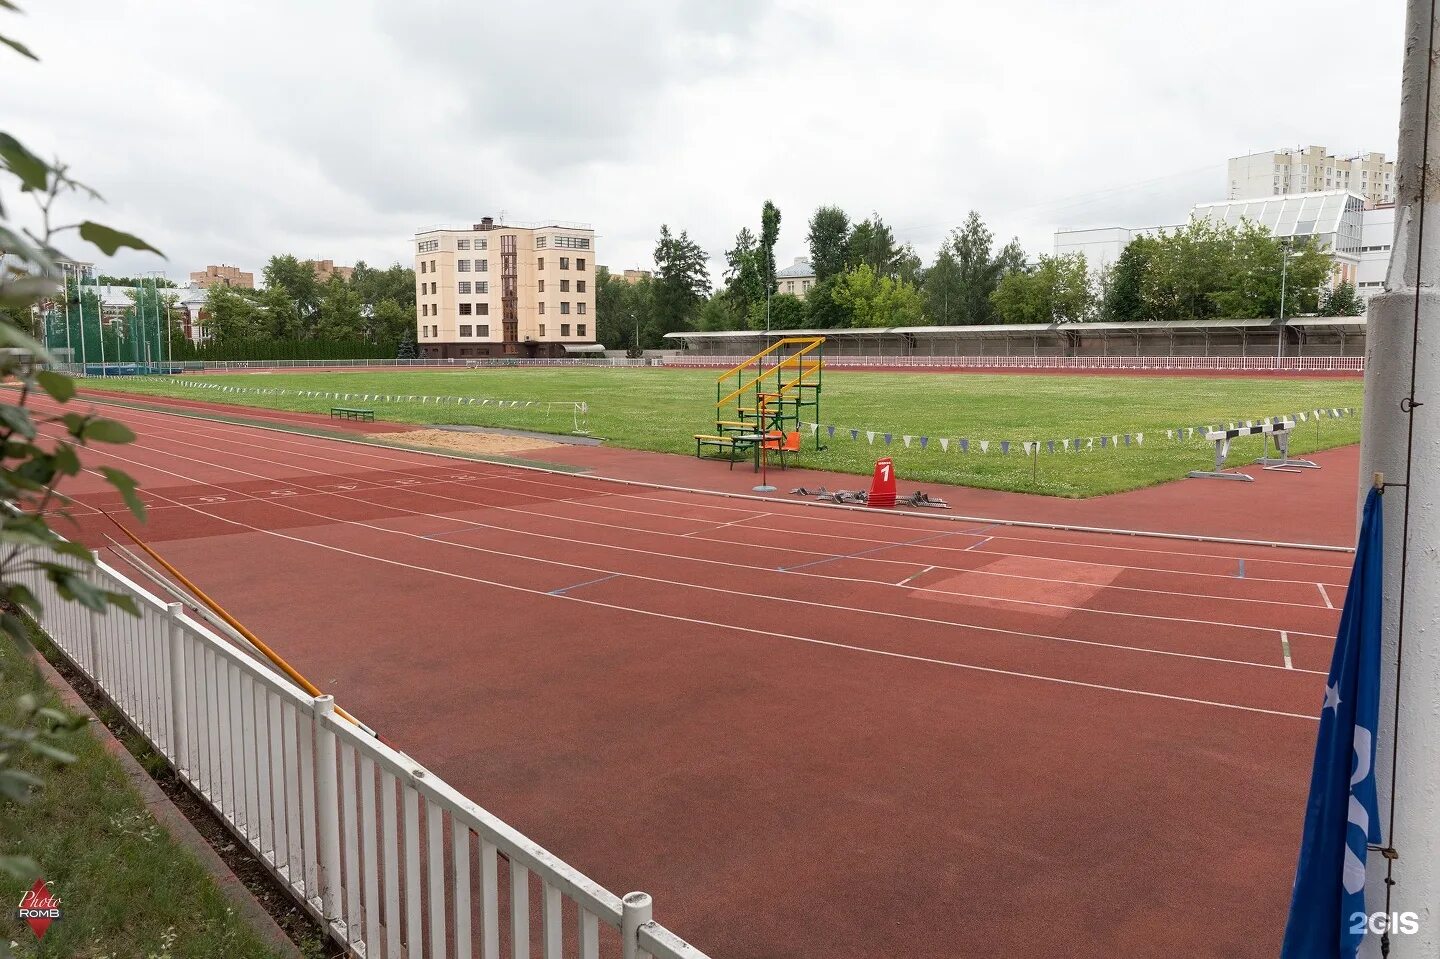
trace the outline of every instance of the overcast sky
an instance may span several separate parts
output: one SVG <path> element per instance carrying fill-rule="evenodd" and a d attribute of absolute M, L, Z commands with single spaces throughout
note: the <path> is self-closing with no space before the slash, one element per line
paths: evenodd
<path fill-rule="evenodd" d="M 1403 24 L 1402 1 L 1310 0 L 1301 7 L 1278 0 L 1026 0 L 936 3 L 932 0 L 510 0 L 503 2 L 256 0 L 246 4 L 160 0 L 21 0 L 29 15 L 0 14 L 0 32 L 26 41 L 43 59 L 39 65 L 4 56 L 5 127 L 41 154 L 60 156 L 110 200 L 106 210 L 71 209 L 141 234 L 169 259 L 124 254 L 102 266 L 110 271 L 163 269 L 176 279 L 211 262 L 259 271 L 272 252 L 379 265 L 411 260 L 411 237 L 420 226 L 471 221 L 502 212 L 513 221 L 584 221 L 598 231 L 596 260 L 613 268 L 648 266 L 660 223 L 687 230 L 711 255 L 714 278 L 739 227 L 756 227 L 766 197 L 781 208 L 780 262 L 805 253 L 805 222 L 818 203 L 839 204 L 857 219 L 877 210 L 928 262 L 945 233 L 976 208 L 1002 239 L 1017 234 L 1031 254 L 1049 252 L 1057 226 L 1151 225 L 1182 220 L 1192 203 L 1223 198 L 1227 156 L 1315 142 L 1343 152 L 1396 151 Z"/>

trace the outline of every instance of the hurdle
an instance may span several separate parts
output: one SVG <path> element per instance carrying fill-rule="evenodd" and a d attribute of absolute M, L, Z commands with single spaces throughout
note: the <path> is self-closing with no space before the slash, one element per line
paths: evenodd
<path fill-rule="evenodd" d="M 1297 473 L 1304 469 L 1320 469 L 1320 465 L 1309 460 L 1289 458 L 1289 437 L 1296 424 L 1290 420 L 1278 421 L 1206 432 L 1206 439 L 1215 443 L 1215 465 L 1213 471 L 1198 470 L 1187 473 L 1189 478 L 1205 478 L 1229 480 L 1243 482 L 1253 482 L 1254 478 L 1247 474 L 1226 470 L 1225 465 L 1232 440 L 1240 437 L 1260 435 L 1264 444 L 1261 457 L 1256 462 L 1266 470 Z M 1273 440 L 1277 456 L 1269 456 L 1269 447 Z"/>

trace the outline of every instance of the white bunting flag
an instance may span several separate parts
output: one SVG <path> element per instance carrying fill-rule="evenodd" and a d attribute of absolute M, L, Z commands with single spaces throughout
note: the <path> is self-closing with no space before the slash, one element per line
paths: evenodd
<path fill-rule="evenodd" d="M 938 442 L 939 442 L 942 452 L 948 452 L 949 444 L 949 438 L 940 438 Z"/>
<path fill-rule="evenodd" d="M 1144 441 L 1144 433 L 1137 433 L 1135 436 L 1137 445 L 1143 445 Z"/>
<path fill-rule="evenodd" d="M 989 442 L 988 440 L 980 440 L 979 444 L 982 453 L 988 453 Z"/>
<path fill-rule="evenodd" d="M 867 443 L 873 446 L 875 436 L 875 432 L 871 431 L 866 431 Z"/>
<path fill-rule="evenodd" d="M 908 449 L 911 445 L 912 437 L 909 435 L 903 435 L 902 438 L 904 447 Z"/>

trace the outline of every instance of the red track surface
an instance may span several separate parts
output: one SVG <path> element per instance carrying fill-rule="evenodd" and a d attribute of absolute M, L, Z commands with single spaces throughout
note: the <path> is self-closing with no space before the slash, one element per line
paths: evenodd
<path fill-rule="evenodd" d="M 126 410 L 141 441 L 102 457 L 140 479 L 153 512 L 143 535 L 342 704 L 469 795 L 614 890 L 642 888 L 656 896 L 658 918 L 717 957 L 978 955 L 1256 957 L 1276 954 L 1290 887 L 1322 681 L 1349 566 L 1344 554 L 1005 528 L 664 492 Z M 118 509 L 119 498 L 89 474 L 69 490 L 91 508 Z M 93 513 L 79 516 L 81 538 L 98 546 L 109 524 Z"/>

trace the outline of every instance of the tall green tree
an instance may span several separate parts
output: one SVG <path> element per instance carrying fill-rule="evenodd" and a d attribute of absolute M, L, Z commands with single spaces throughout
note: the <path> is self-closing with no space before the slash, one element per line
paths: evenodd
<path fill-rule="evenodd" d="M 667 225 L 663 225 L 654 253 L 656 273 L 651 292 L 651 306 L 649 320 L 643 335 L 643 348 L 657 348 L 664 344 L 663 336 L 668 333 L 693 329 L 697 311 L 710 291 L 707 254 L 682 230 L 678 236 L 672 234 Z"/>
<path fill-rule="evenodd" d="M 1154 252 L 1156 241 L 1153 237 L 1141 236 L 1133 239 L 1126 245 L 1117 259 L 1111 271 L 1102 309 L 1107 320 L 1113 322 L 1138 322 L 1146 319 L 1146 303 L 1144 295 L 1144 279 Z"/>
<path fill-rule="evenodd" d="M 850 231 L 850 221 L 848 216 L 839 206 L 821 206 L 816 209 L 809 222 L 807 239 L 812 267 L 815 271 L 817 282 L 821 283 L 845 271 Z"/>
<path fill-rule="evenodd" d="M 869 218 L 854 225 L 846 244 L 846 263 L 847 269 L 866 264 L 878 276 L 899 278 L 907 252 L 898 246 L 891 229 L 877 213 Z"/>
<path fill-rule="evenodd" d="M 1003 276 L 991 298 L 1000 321 L 1007 323 L 1041 323 L 1080 322 L 1089 318 L 1095 306 L 1085 255 L 1077 253 L 1061 256 L 1041 256 L 1034 270 L 1012 270 Z"/>
<path fill-rule="evenodd" d="M 313 266 L 290 255 L 271 256 L 263 271 L 265 284 L 268 289 L 283 288 L 291 299 L 298 304 L 300 314 L 307 319 L 317 311 L 322 288 L 316 279 Z"/>
<path fill-rule="evenodd" d="M 777 293 L 771 299 L 769 306 L 769 329 L 774 330 L 790 330 L 805 329 L 809 324 L 809 314 L 806 301 L 793 294 Z M 752 305 L 749 317 L 749 328 L 763 331 L 766 327 L 766 303 L 758 302 Z"/>
<path fill-rule="evenodd" d="M 359 292 L 364 303 L 374 306 L 384 300 L 391 300 L 403 307 L 413 309 L 416 297 L 416 278 L 413 268 L 396 263 L 385 269 L 373 268 L 363 261 L 358 261 L 355 266 L 350 282 Z"/>
<path fill-rule="evenodd" d="M 922 321 L 924 313 L 923 299 L 917 289 L 908 283 L 877 273 L 868 263 L 861 263 L 836 278 L 833 298 L 848 311 L 854 327 L 885 327 L 918 325 Z"/>
<path fill-rule="evenodd" d="M 960 270 L 949 243 L 941 244 L 933 264 L 923 275 L 922 291 L 928 322 L 938 325 L 955 325 L 961 322 L 962 296 L 963 289 Z"/>
<path fill-rule="evenodd" d="M 706 332 L 714 332 L 744 329 L 748 325 L 751 314 L 757 307 L 763 309 L 762 301 L 752 301 L 746 313 L 741 311 L 738 305 L 739 301 L 725 293 L 710 296 L 701 306 L 698 314 L 697 329 Z"/>
<path fill-rule="evenodd" d="M 761 227 L 758 243 L 758 253 L 762 284 L 767 295 L 773 296 L 777 290 L 775 249 L 780 231 L 781 213 L 772 201 L 766 200 L 762 208 Z"/>
<path fill-rule="evenodd" d="M 742 317 L 748 316 L 752 305 L 764 300 L 764 284 L 757 239 L 748 227 L 743 227 L 737 234 L 735 244 L 726 254 L 725 294 L 730 300 L 736 314 Z"/>
<path fill-rule="evenodd" d="M 365 304 L 359 291 L 336 274 L 326 283 L 318 303 L 312 335 L 317 339 L 338 340 L 351 340 L 365 338 L 368 332 L 365 314 Z"/>
<path fill-rule="evenodd" d="M 994 236 L 976 211 L 971 211 L 963 225 L 952 232 L 950 244 L 959 273 L 959 324 L 985 324 L 997 321 L 997 314 L 991 298 L 1004 274 L 1024 270 L 1026 257 L 1016 238 L 996 253 L 993 248 Z"/>
<path fill-rule="evenodd" d="M 1328 288 L 1322 293 L 1319 311 L 1320 315 L 1333 317 L 1362 315 L 1365 308 L 1364 304 L 1357 294 L 1355 286 L 1347 281 L 1343 281 L 1332 288 Z"/>

